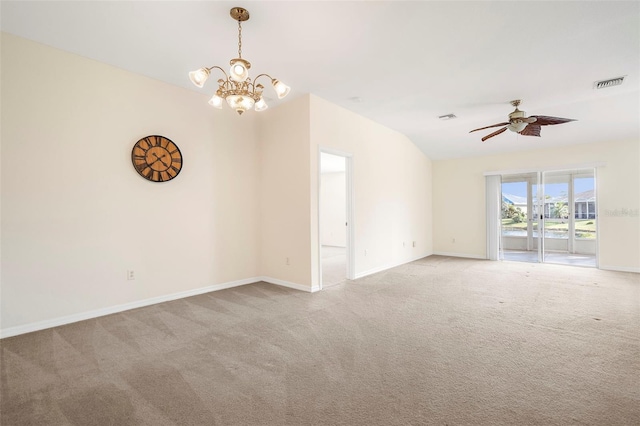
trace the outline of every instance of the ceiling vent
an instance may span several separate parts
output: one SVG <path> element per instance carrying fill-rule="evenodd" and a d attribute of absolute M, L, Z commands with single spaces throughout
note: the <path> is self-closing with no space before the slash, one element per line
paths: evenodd
<path fill-rule="evenodd" d="M 622 84 L 626 76 L 621 76 L 623 77 L 619 77 L 605 80 L 597 81 L 594 84 L 594 89 L 602 89 L 610 87 L 617 86 Z"/>
<path fill-rule="evenodd" d="M 452 113 L 453 114 L 448 114 L 437 117 L 442 120 L 449 120 L 457 118 L 457 116 L 456 115 Z"/>

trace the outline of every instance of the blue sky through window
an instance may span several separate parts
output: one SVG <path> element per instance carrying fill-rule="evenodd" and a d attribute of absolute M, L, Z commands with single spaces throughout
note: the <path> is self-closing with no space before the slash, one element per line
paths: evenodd
<path fill-rule="evenodd" d="M 577 194 L 586 191 L 595 189 L 594 188 L 594 178 L 590 177 L 592 178 L 578 178 L 574 180 L 574 192 Z"/>

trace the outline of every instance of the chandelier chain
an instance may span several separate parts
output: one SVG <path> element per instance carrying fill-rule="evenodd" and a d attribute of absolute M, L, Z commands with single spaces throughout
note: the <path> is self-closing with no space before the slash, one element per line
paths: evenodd
<path fill-rule="evenodd" d="M 241 54 L 242 52 L 242 29 L 241 22 L 242 21 L 238 20 L 238 52 L 239 58 L 242 58 Z"/>

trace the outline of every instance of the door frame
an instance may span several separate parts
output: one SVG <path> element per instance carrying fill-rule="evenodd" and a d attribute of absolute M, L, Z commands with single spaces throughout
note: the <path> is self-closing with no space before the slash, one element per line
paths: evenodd
<path fill-rule="evenodd" d="M 355 239 L 354 188 L 354 157 L 353 153 L 342 151 L 327 147 L 319 146 L 317 155 L 318 159 L 318 186 L 317 190 L 318 222 L 318 266 L 319 289 L 323 290 L 322 271 L 322 260 L 321 221 L 321 186 L 322 172 L 321 168 L 322 162 L 322 153 L 338 156 L 345 158 L 346 202 L 346 263 L 347 265 L 346 278 L 350 280 L 355 280 Z"/>

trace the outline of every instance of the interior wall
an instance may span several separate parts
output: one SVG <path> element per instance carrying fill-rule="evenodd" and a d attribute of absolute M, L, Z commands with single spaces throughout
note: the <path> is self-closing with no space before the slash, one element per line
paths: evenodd
<path fill-rule="evenodd" d="M 345 172 L 321 173 L 321 200 L 320 207 L 321 229 L 321 245 L 339 247 L 346 247 L 346 229 L 345 224 L 347 220 L 346 215 L 346 176 Z"/>
<path fill-rule="evenodd" d="M 315 284 L 318 279 L 318 153 L 320 146 L 352 154 L 353 158 L 355 241 L 355 276 L 361 276 L 414 260 L 432 254 L 432 242 L 431 161 L 404 135 L 315 96 L 311 94 L 311 145 L 310 158 L 311 174 L 312 266 L 312 276 Z"/>
<path fill-rule="evenodd" d="M 436 161 L 433 166 L 434 221 L 439 225 L 434 228 L 434 253 L 485 258 L 486 244 L 485 181 L 484 172 L 495 171 L 546 169 L 562 169 L 568 166 L 604 162 L 606 166 L 597 168 L 596 188 L 598 205 L 599 264 L 601 268 L 640 272 L 640 150 L 639 140 L 624 141 L 577 145 L 482 157 Z"/>
<path fill-rule="evenodd" d="M 258 275 L 258 149 L 253 122 L 228 110 L 212 110 L 206 96 L 3 33 L 1 61 L 2 222 L 1 325 L 5 329 L 247 278 Z M 131 149 L 137 140 L 152 133 L 166 136 L 180 147 L 185 163 L 178 177 L 166 183 L 151 183 L 138 175 L 131 164 Z M 135 280 L 127 280 L 127 270 L 134 270 Z"/>
<path fill-rule="evenodd" d="M 308 290 L 315 290 L 311 282 L 309 196 L 309 105 L 308 96 L 303 96 L 271 109 L 261 112 L 257 119 L 260 138 L 260 172 L 259 176 L 260 206 L 260 268 L 263 275 L 281 284 Z"/>
<path fill-rule="evenodd" d="M 73 318 L 171 295 L 263 277 L 275 283 L 312 291 L 318 289 L 318 212 L 317 151 L 319 144 L 355 153 L 356 215 L 356 243 L 369 252 L 368 257 L 361 252 L 356 257 L 356 272 L 361 274 L 390 267 L 431 253 L 431 164 L 406 137 L 308 94 L 254 117 L 239 117 L 230 109 L 214 110 L 206 103 L 208 97 L 53 48 L 2 33 L 1 117 L 2 261 L 0 318 L 2 331 L 65 318 Z M 131 149 L 137 140 L 152 133 L 166 136 L 179 146 L 185 161 L 180 175 L 167 183 L 151 183 L 138 175 L 130 162 Z M 311 104 L 315 105 L 315 142 L 311 144 Z M 342 126 L 342 131 L 328 130 L 327 125 Z M 135 280 L 126 280 L 128 270 L 134 271 Z"/>

